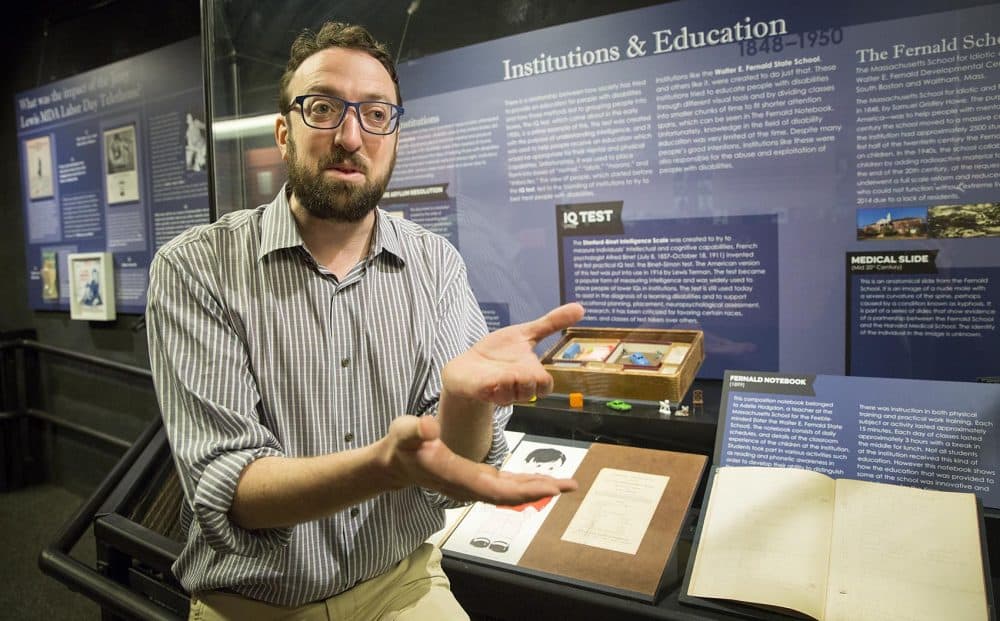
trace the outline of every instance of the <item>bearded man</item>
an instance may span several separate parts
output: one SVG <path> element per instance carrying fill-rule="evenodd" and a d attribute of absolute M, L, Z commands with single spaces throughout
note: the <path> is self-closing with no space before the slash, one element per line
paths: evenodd
<path fill-rule="evenodd" d="M 440 568 L 440 552 L 424 540 L 443 525 L 443 509 L 473 500 L 513 506 L 574 489 L 575 482 L 536 474 L 500 475 L 496 468 L 507 452 L 503 434 L 513 402 L 550 392 L 552 381 L 533 352 L 536 342 L 580 320 L 584 310 L 577 304 L 564 305 L 533 321 L 488 333 L 459 254 L 444 238 L 377 208 L 393 170 L 403 109 L 395 69 L 387 49 L 360 27 L 330 22 L 316 33 L 306 31 L 295 40 L 282 82 L 274 136 L 288 170 L 288 182 L 269 205 L 233 211 L 211 224 L 192 228 L 162 247 L 151 265 L 147 318 L 150 358 L 157 394 L 184 495 L 181 515 L 187 542 L 172 570 L 192 596 L 191 618 L 204 619 L 467 619 Z"/>

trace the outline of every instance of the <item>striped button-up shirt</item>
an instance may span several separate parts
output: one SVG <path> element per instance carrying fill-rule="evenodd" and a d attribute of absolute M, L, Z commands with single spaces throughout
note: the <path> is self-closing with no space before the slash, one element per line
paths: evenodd
<path fill-rule="evenodd" d="M 255 459 L 266 456 L 303 457 L 352 449 L 380 439 L 395 416 L 435 414 L 439 398 L 443 365 L 486 334 L 485 322 L 468 284 L 465 266 L 455 248 L 440 236 L 379 210 L 370 253 L 340 281 L 316 262 L 304 246 L 283 190 L 270 205 L 230 213 L 209 225 L 192 228 L 162 247 L 152 262 L 147 314 L 150 357 L 160 406 L 185 497 L 181 518 L 187 534 L 186 544 L 172 570 L 190 592 L 227 588 L 256 599 L 287 606 L 328 598 L 391 568 L 443 525 L 443 508 L 455 504 L 434 492 L 413 487 L 385 493 L 328 517 L 289 528 L 246 531 L 227 516 L 241 471 Z M 495 410 L 492 446 L 485 461 L 498 465 L 507 450 L 502 431 L 511 413 L 510 407 Z"/>

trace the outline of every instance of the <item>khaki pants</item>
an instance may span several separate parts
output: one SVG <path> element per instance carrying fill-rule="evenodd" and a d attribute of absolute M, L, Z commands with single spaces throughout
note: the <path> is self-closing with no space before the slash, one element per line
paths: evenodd
<path fill-rule="evenodd" d="M 189 621 L 220 621 L 224 620 L 275 621 L 279 620 L 314 621 L 468 621 L 468 617 L 450 591 L 450 584 L 440 565 L 441 553 L 436 547 L 425 543 L 394 568 L 382 575 L 358 584 L 351 589 L 328 599 L 298 607 L 282 607 L 250 599 L 239 595 L 218 591 L 200 592 L 192 597 Z"/>

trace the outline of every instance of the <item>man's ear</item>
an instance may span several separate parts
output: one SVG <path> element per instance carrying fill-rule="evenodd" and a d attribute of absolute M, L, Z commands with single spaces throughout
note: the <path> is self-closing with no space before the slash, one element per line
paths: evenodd
<path fill-rule="evenodd" d="M 275 136 L 276 144 L 281 154 L 282 160 L 286 161 L 288 133 L 289 129 L 286 117 L 287 116 L 279 114 L 276 118 L 275 123 Z"/>

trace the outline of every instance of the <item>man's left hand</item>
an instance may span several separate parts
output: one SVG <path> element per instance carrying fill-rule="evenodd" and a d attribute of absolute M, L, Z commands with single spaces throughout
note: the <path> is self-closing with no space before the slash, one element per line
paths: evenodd
<path fill-rule="evenodd" d="M 464 353 L 451 360 L 443 370 L 443 387 L 454 396 L 502 405 L 546 395 L 552 390 L 552 379 L 535 354 L 534 348 L 539 341 L 578 322 L 584 315 L 584 308 L 578 303 L 570 303 L 554 309 L 540 318 L 500 329 L 489 334 Z"/>

